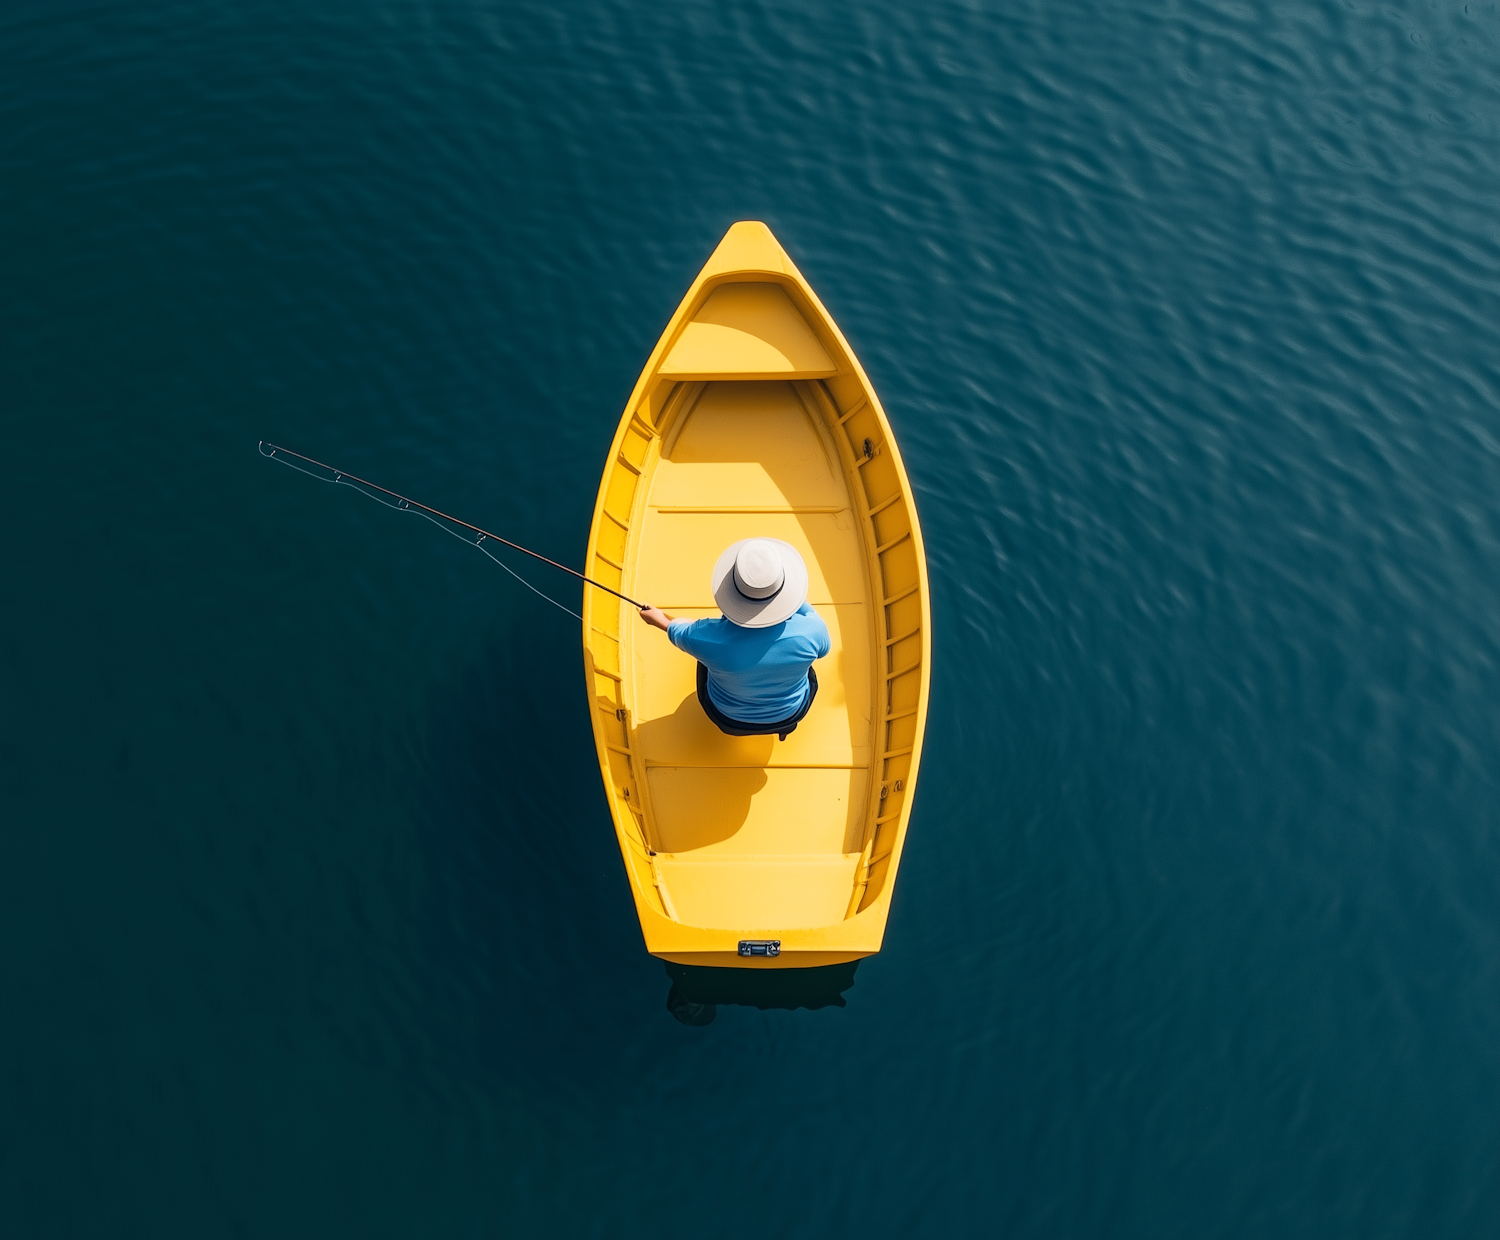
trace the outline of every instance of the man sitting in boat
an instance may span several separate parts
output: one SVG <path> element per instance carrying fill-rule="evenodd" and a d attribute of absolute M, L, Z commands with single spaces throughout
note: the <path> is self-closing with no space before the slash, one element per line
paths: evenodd
<path fill-rule="evenodd" d="M 719 558 L 712 573 L 712 590 L 723 617 L 694 620 L 675 619 L 649 604 L 640 614 L 647 624 L 665 631 L 673 645 L 698 659 L 697 694 L 704 711 L 722 732 L 732 736 L 775 735 L 784 741 L 809 711 L 819 685 L 811 663 L 828 654 L 832 643 L 825 623 L 807 602 L 808 572 L 802 557 L 790 544 L 778 539 L 752 538 L 733 543 Z"/>

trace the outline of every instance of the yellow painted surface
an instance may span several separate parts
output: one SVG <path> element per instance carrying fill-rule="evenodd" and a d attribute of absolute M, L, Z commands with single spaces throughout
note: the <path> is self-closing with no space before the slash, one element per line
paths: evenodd
<path fill-rule="evenodd" d="M 713 291 L 688 324 L 661 367 L 659 374 L 677 379 L 745 377 L 822 378 L 836 373 L 835 365 L 780 284 L 767 282 L 735 282 L 721 285 Z"/>
<path fill-rule="evenodd" d="M 735 224 L 697 277 L 648 362 L 619 425 L 600 487 L 588 554 L 589 574 L 685 618 L 714 615 L 709 571 L 725 545 L 753 535 L 782 538 L 799 548 L 809 567 L 809 599 L 829 626 L 833 649 L 815 665 L 821 687 L 811 712 L 788 739 L 726 737 L 705 718 L 695 695 L 695 663 L 612 596 L 585 591 L 585 663 L 601 772 L 648 950 L 673 961 L 792 968 L 852 959 L 879 950 L 908 821 L 925 719 L 931 653 L 926 571 L 915 507 L 890 427 L 862 370 L 809 286 L 763 224 Z M 781 940 L 778 958 L 742 958 L 735 949 L 742 938 Z"/>
<path fill-rule="evenodd" d="M 662 866 L 679 916 L 690 924 L 731 930 L 748 925 L 774 925 L 779 931 L 817 927 L 842 918 L 859 856 L 752 857 L 736 856 L 684 857 L 664 861 Z"/>

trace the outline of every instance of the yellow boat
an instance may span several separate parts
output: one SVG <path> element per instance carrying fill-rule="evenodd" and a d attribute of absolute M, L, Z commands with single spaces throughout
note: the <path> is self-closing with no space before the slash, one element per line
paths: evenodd
<path fill-rule="evenodd" d="M 648 952 L 681 964 L 800 968 L 850 961 L 880 950 L 907 827 L 924 732 L 930 669 L 930 619 L 926 561 L 911 488 L 888 421 L 862 367 L 809 285 L 764 223 L 734 224 L 688 291 L 657 344 L 625 408 L 603 472 L 588 545 L 588 574 L 623 593 L 686 618 L 716 615 L 709 574 L 722 550 L 742 537 L 765 536 L 792 543 L 807 561 L 811 602 L 831 631 L 832 651 L 815 665 L 820 688 L 810 712 L 789 738 L 724 736 L 703 713 L 695 692 L 696 663 L 619 599 L 586 587 L 583 615 L 584 658 L 599 765 Z"/>

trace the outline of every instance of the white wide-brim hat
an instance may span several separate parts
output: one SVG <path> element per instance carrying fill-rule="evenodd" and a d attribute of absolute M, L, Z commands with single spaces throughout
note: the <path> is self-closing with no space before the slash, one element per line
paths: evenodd
<path fill-rule="evenodd" d="M 808 570 L 800 554 L 791 544 L 779 539 L 753 538 L 738 541 L 724 551 L 714 566 L 711 581 L 715 601 L 726 618 L 742 627 L 768 627 L 788 620 L 806 600 L 808 592 Z"/>

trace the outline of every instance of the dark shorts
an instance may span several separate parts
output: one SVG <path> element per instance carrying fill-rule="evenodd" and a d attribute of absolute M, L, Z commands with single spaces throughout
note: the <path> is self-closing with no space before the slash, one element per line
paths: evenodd
<path fill-rule="evenodd" d="M 814 670 L 809 666 L 808 679 L 810 689 L 807 699 L 796 713 L 782 721 L 769 723 L 748 723 L 732 719 L 721 712 L 713 703 L 708 693 L 708 669 L 700 661 L 697 665 L 697 696 L 706 715 L 726 735 L 737 736 L 777 735 L 782 739 L 796 728 L 797 724 L 806 716 L 817 694 L 818 681 Z"/>

